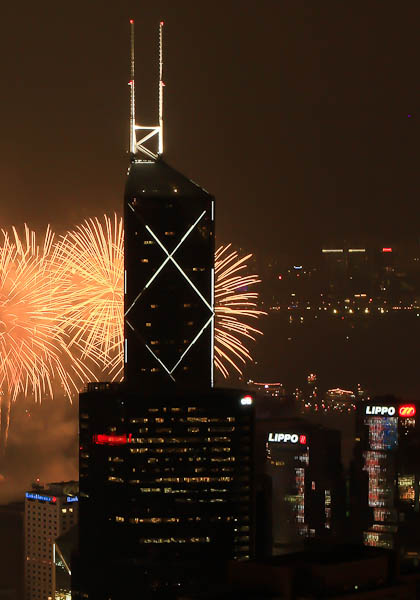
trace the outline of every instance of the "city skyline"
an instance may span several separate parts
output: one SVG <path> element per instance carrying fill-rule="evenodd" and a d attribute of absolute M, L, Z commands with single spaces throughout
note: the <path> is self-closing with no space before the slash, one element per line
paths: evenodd
<path fill-rule="evenodd" d="M 356 597 L 368 590 L 393 586 L 412 594 L 420 581 L 419 492 L 417 451 L 420 441 L 417 359 L 420 328 L 420 240 L 418 228 L 417 119 L 415 68 L 420 54 L 416 42 L 417 5 L 410 11 L 395 11 L 376 0 L 361 9 L 328 1 L 324 4 L 245 1 L 240 10 L 217 3 L 199 6 L 190 0 L 140 7 L 127 0 L 112 8 L 93 3 L 59 7 L 48 0 L 43 13 L 24 0 L 19 12 L 7 6 L 6 22 L 19 20 L 20 36 L 3 35 L 7 117 L 3 138 L 2 233 L 14 231 L 16 268 L 0 266 L 12 283 L 0 295 L 0 342 L 21 327 L 33 348 L 38 341 L 37 311 L 56 307 L 48 349 L 62 343 L 77 372 L 94 374 L 72 406 L 64 364 L 49 370 L 23 353 L 16 402 L 9 385 L 0 390 L 1 436 L 10 432 L 10 444 L 0 456 L 0 520 L 26 547 L 0 554 L 0 566 L 13 600 L 19 600 L 24 578 L 26 600 L 58 599 L 118 600 L 137 593 L 196 600 L 217 583 L 215 598 L 248 586 L 260 594 L 267 566 L 288 598 L 346 593 Z M 34 271 L 30 286 L 43 298 L 31 307 L 25 304 L 26 280 L 19 281 L 18 257 L 27 257 L 49 272 L 45 295 Z M 330 567 L 360 560 L 357 568 L 330 581 L 318 574 L 324 558 Z M 62 376 L 55 404 L 42 387 L 52 389 L 53 369 Z M 19 283 L 23 291 L 11 311 L 7 292 Z M 43 252 L 34 239 L 49 221 Z M 97 306 L 96 284 L 100 281 L 107 303 Z M 23 578 L 6 574 L 19 560 Z M 17 233 L 25 222 L 26 251 Z M 72 503 L 81 501 L 79 524 Z M 78 272 L 79 264 L 90 269 L 87 277 Z M 60 487 L 76 484 L 70 496 Z M 104 229 L 95 215 L 106 213 Z M 62 237 L 55 247 L 51 230 Z M 215 323 L 217 300 L 221 330 Z M 95 367 L 105 375 L 96 382 Z M 370 560 L 380 560 L 369 574 Z"/>

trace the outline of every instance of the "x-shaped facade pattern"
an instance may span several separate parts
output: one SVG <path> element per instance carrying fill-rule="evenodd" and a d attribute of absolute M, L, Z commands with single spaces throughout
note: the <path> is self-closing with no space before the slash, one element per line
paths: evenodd
<path fill-rule="evenodd" d="M 209 311 L 209 317 L 176 362 L 171 366 L 166 365 L 156 354 L 146 342 L 145 345 L 148 351 L 163 368 L 173 381 L 175 381 L 173 374 L 176 369 L 206 329 L 210 326 L 212 330 L 211 335 L 212 340 L 214 335 L 214 268 L 211 269 L 211 286 L 210 303 L 204 296 L 174 257 L 174 256 L 188 237 L 198 225 L 205 215 L 207 210 L 204 210 L 186 232 L 173 250 L 170 253 L 165 246 L 149 225 L 145 225 L 146 230 L 162 250 L 165 256 L 163 261 L 143 288 L 137 295 L 134 300 L 125 312 L 125 322 L 134 333 L 135 329 L 128 319 L 130 313 L 141 298 L 144 293 L 156 280 L 158 276 L 168 263 L 172 263 L 176 268 L 203 303 Z M 213 381 L 213 341 L 212 341 L 211 356 L 211 378 Z M 131 203 L 127 204 L 135 215 L 135 210 Z"/>

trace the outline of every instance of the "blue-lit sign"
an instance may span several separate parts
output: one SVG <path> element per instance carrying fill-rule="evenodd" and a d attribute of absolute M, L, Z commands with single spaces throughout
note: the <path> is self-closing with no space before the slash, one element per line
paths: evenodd
<path fill-rule="evenodd" d="M 56 497 L 54 496 L 48 496 L 42 495 L 35 493 L 30 493 L 28 492 L 25 494 L 27 499 L 37 500 L 47 502 L 56 502 Z"/>
<path fill-rule="evenodd" d="M 294 266 L 293 268 L 296 270 L 300 270 L 304 267 L 300 266 Z"/>
<path fill-rule="evenodd" d="M 78 496 L 67 496 L 66 501 L 68 502 L 66 503 L 77 502 L 78 500 Z"/>

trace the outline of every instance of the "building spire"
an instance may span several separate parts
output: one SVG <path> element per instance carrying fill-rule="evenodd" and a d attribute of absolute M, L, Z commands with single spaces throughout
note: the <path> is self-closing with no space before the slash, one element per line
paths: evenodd
<path fill-rule="evenodd" d="M 135 41 L 134 20 L 130 18 L 130 79 L 129 83 L 130 87 L 130 153 L 135 154 L 137 150 L 136 134 L 135 127 L 136 129 L 135 122 Z"/>
<path fill-rule="evenodd" d="M 163 153 L 163 94 L 165 85 L 163 81 L 163 28 L 165 22 L 161 21 L 159 27 L 159 146 L 158 153 L 161 154 Z"/>
<path fill-rule="evenodd" d="M 130 87 L 130 153 L 133 157 L 140 151 L 149 158 L 156 159 L 163 154 L 163 89 L 165 85 L 163 81 L 163 20 L 159 25 L 159 80 L 158 103 L 158 125 L 154 126 L 138 126 L 135 122 L 135 43 L 134 20 L 130 18 L 130 79 L 129 83 Z M 157 153 L 144 145 L 148 141 L 155 136 L 158 136 L 157 149 Z M 144 134 L 141 139 L 137 140 L 137 130 L 141 130 Z"/>

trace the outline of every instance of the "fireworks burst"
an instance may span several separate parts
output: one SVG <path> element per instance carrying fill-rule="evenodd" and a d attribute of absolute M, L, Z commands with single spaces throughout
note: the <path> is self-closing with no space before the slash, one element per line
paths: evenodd
<path fill-rule="evenodd" d="M 59 276 L 67 278 L 71 289 L 72 306 L 63 319 L 63 327 L 70 331 L 70 345 L 75 344 L 81 349 L 82 357 L 90 357 L 105 367 L 109 368 L 114 379 L 121 377 L 123 366 L 123 296 L 124 238 L 123 221 L 115 216 L 113 220 L 104 215 L 104 226 L 99 219 L 90 219 L 62 239 L 57 250 Z M 251 359 L 250 351 L 245 344 L 246 340 L 255 340 L 255 335 L 262 333 L 247 323 L 247 319 L 255 319 L 264 313 L 256 308 L 257 293 L 248 291 L 249 287 L 259 283 L 258 275 L 246 275 L 246 262 L 252 255 L 240 258 L 237 252 L 231 251 L 229 246 L 218 248 L 215 258 L 215 367 L 227 378 L 232 367 L 241 375 L 241 366 Z"/>
<path fill-rule="evenodd" d="M 48 226 L 41 248 L 36 242 L 35 233 L 25 225 L 24 236 L 20 238 L 14 227 L 12 236 L 2 229 L 2 244 L 0 248 L 0 430 L 0 437 L 7 441 L 11 404 L 19 394 L 32 394 L 36 402 L 40 401 L 45 394 L 53 395 L 53 382 L 58 380 L 68 397 L 77 387 L 74 376 L 85 377 L 87 372 L 74 358 L 61 334 L 58 321 L 60 316 L 67 308 L 68 298 L 62 292 L 58 279 L 52 276 L 51 263 L 53 240 L 53 234 Z"/>
<path fill-rule="evenodd" d="M 81 351 L 82 359 L 89 357 L 98 364 L 116 370 L 118 376 L 122 369 L 123 339 L 123 283 L 124 261 L 124 233 L 122 219 L 114 215 L 113 221 L 105 215 L 103 224 L 97 218 L 87 220 L 75 230 L 68 233 L 59 243 L 56 250 L 56 269 L 59 277 L 67 281 L 71 305 L 63 317 L 62 327 L 70 333 L 69 347 L 76 345 Z"/>
<path fill-rule="evenodd" d="M 237 251 L 230 251 L 231 245 L 218 247 L 215 256 L 215 311 L 216 315 L 215 326 L 215 365 L 226 379 L 229 374 L 229 368 L 232 367 L 242 376 L 240 365 L 252 359 L 250 352 L 244 342 L 248 339 L 255 340 L 255 335 L 263 333 L 249 324 L 246 319 L 255 319 L 266 313 L 257 309 L 258 292 L 248 292 L 250 287 L 260 282 L 258 275 L 246 275 L 247 266 L 246 261 L 252 258 L 252 253 L 241 258 Z"/>

